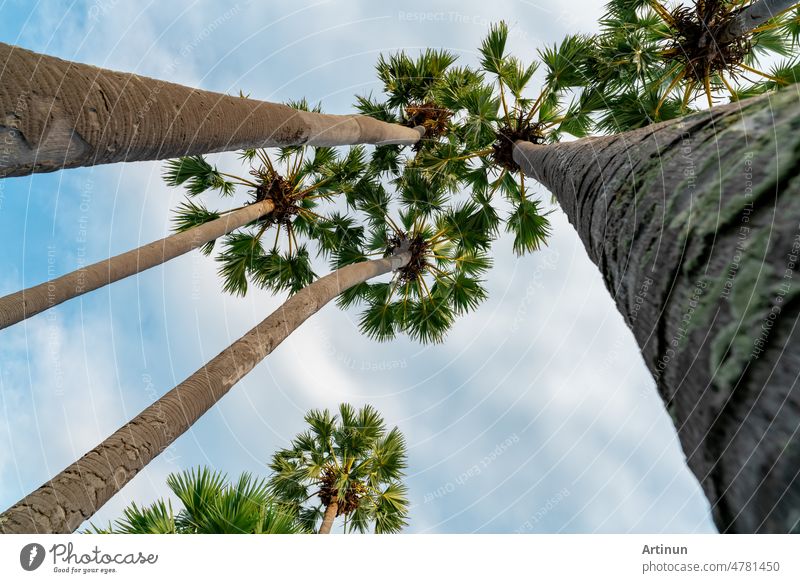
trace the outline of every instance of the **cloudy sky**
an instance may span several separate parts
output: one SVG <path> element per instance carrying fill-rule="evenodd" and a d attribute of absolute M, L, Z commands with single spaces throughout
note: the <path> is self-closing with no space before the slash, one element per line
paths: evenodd
<path fill-rule="evenodd" d="M 685 464 L 673 429 L 631 335 L 565 216 L 556 207 L 552 216 L 554 233 L 547 250 L 517 259 L 506 237 L 495 246 L 495 266 L 487 283 L 492 297 L 478 311 L 459 321 L 443 345 L 421 346 L 404 339 L 379 345 L 358 334 L 354 313 L 328 306 L 294 334 L 94 517 L 99 524 L 116 517 L 130 501 L 146 503 L 165 493 L 166 474 L 203 463 L 234 475 L 246 470 L 266 475 L 265 462 L 301 428 L 307 409 L 371 403 L 404 432 L 409 443 L 410 532 L 676 532 L 713 532 L 707 503 Z M 369 1 L 173 2 L 98 0 L 91 2 L 0 0 L 0 41 L 65 58 L 232 94 L 242 90 L 254 98 L 277 101 L 306 97 L 333 113 L 352 112 L 353 94 L 379 90 L 373 67 L 379 53 L 443 46 L 474 65 L 475 49 L 490 23 L 504 18 L 511 25 L 511 50 L 526 60 L 568 32 L 591 32 L 602 10 L 601 2 Z M 193 253 L 0 331 L 0 507 L 5 508 L 76 459 L 268 315 L 284 299 L 255 291 L 241 299 L 223 294 L 212 259 Z M 171 211 L 183 195 L 162 185 L 159 163 L 129 163 L 0 181 L 0 295 L 9 293 L 167 235 Z M 221 167 L 236 168 L 235 157 L 218 157 Z M 538 195 L 549 204 L 549 194 L 539 188 Z"/>

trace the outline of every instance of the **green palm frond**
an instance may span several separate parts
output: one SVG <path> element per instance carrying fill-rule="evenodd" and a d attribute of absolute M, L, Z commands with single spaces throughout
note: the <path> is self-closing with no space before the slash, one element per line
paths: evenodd
<path fill-rule="evenodd" d="M 514 236 L 513 250 L 519 255 L 539 250 L 545 243 L 550 233 L 550 225 L 546 215 L 540 212 L 537 201 L 523 200 L 514 209 L 507 222 L 507 228 Z"/>
<path fill-rule="evenodd" d="M 248 276 L 256 271 L 256 266 L 260 266 L 263 260 L 264 252 L 260 240 L 257 236 L 244 232 L 236 232 L 228 235 L 223 239 L 222 250 L 217 258 L 220 265 L 218 272 L 223 281 L 223 291 L 237 295 L 244 296 L 248 288 Z"/>
<path fill-rule="evenodd" d="M 92 534 L 174 534 L 178 532 L 172 507 L 169 501 L 158 500 L 148 507 L 140 507 L 133 503 L 123 510 L 123 517 L 117 520 L 104 529 L 92 524 L 86 532 Z"/>
<path fill-rule="evenodd" d="M 259 286 L 277 293 L 288 291 L 291 295 L 310 284 L 316 277 L 312 267 L 310 255 L 306 246 L 302 246 L 291 253 L 282 253 L 273 249 L 254 258 L 250 270 L 253 279 Z"/>
<path fill-rule="evenodd" d="M 398 120 L 392 108 L 386 102 L 380 102 L 373 98 L 372 93 L 366 96 L 356 96 L 355 108 L 359 113 L 390 123 L 396 123 Z"/>
<path fill-rule="evenodd" d="M 190 196 L 195 196 L 211 189 L 216 190 L 223 196 L 231 196 L 235 189 L 235 184 L 224 179 L 217 169 L 209 164 L 204 157 L 197 155 L 167 161 L 163 177 L 168 186 L 185 186 Z"/>
<path fill-rule="evenodd" d="M 406 518 L 408 505 L 407 492 L 407 488 L 403 485 L 399 483 L 393 483 L 388 485 L 378 498 L 374 512 L 375 520 L 375 534 L 396 533 L 402 530 L 407 524 Z"/>
<path fill-rule="evenodd" d="M 499 23 L 490 25 L 489 31 L 483 41 L 479 49 L 481 57 L 481 65 L 483 69 L 498 76 L 502 75 L 505 59 L 505 50 L 508 38 L 509 29 L 506 23 L 501 21 Z"/>
<path fill-rule="evenodd" d="M 217 212 L 211 211 L 201 204 L 189 200 L 185 200 L 178 205 L 173 218 L 173 230 L 177 232 L 183 232 L 220 218 L 221 214 Z M 202 246 L 200 249 L 203 254 L 208 255 L 213 251 L 215 241 L 212 240 Z"/>
<path fill-rule="evenodd" d="M 588 80 L 585 75 L 584 70 L 586 61 L 591 53 L 592 38 L 585 35 L 568 35 L 558 44 L 538 50 L 539 55 L 546 69 L 546 83 L 548 88 L 553 91 L 558 91 L 569 88 L 587 85 Z"/>
<path fill-rule="evenodd" d="M 123 511 L 123 517 L 104 530 L 93 526 L 90 532 L 110 534 L 291 534 L 300 532 L 304 529 L 294 515 L 270 496 L 267 482 L 263 479 L 257 479 L 245 472 L 233 483 L 229 482 L 224 474 L 202 467 L 167 476 L 167 484 L 184 506 L 176 516 L 173 512 L 171 502 L 159 500 L 147 507 L 140 507 L 133 503 Z"/>

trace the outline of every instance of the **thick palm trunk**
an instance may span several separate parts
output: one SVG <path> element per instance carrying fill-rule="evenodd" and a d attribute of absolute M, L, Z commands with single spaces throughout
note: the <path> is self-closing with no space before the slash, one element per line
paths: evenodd
<path fill-rule="evenodd" d="M 338 500 L 334 497 L 326 508 L 324 514 L 322 523 L 319 530 L 318 534 L 330 534 L 334 521 L 338 511 Z"/>
<path fill-rule="evenodd" d="M 330 146 L 362 143 L 375 144 L 414 144 L 425 130 L 387 123 L 362 115 L 328 115 L 298 111 L 284 105 L 224 95 L 139 76 L 67 61 L 0 43 L 0 176 L 18 176 L 73 167 L 127 161 L 150 160 L 259 147 L 295 145 Z"/>
<path fill-rule="evenodd" d="M 546 146 L 517 142 L 514 155 L 524 172 L 550 189 L 571 221 L 633 333 L 673 420 L 689 465 L 701 483 L 712 506 L 715 522 L 723 532 L 785 532 L 798 529 L 800 518 L 800 350 L 800 273 L 800 129 L 800 101 L 794 89 L 725 106 L 619 135 Z"/>
<path fill-rule="evenodd" d="M 242 208 L 209 222 L 82 268 L 52 280 L 0 298 L 0 330 L 66 301 L 166 262 L 218 238 L 271 212 L 274 207 L 273 202 L 265 200 Z"/>
<path fill-rule="evenodd" d="M 720 35 L 719 42 L 724 43 L 739 37 L 760 26 L 781 13 L 798 4 L 797 0 L 758 0 L 740 11 L 736 17 Z"/>
<path fill-rule="evenodd" d="M 0 515 L 0 533 L 61 533 L 72 532 L 102 506 L 144 467 L 184 432 L 227 393 L 230 388 L 242 378 L 308 318 L 343 291 L 355 285 L 403 266 L 410 260 L 410 253 L 404 252 L 392 257 L 363 262 L 344 267 L 316 281 L 294 295 L 262 322 L 96 447 L 45 484 Z"/>

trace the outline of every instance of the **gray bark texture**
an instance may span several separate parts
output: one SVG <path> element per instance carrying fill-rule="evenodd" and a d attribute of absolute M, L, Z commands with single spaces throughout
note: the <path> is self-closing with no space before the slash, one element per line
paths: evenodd
<path fill-rule="evenodd" d="M 776 16 L 798 4 L 797 0 L 757 0 L 742 10 L 721 34 L 719 40 L 722 43 L 728 42 L 738 37 L 745 35 L 752 30 L 762 25 Z"/>
<path fill-rule="evenodd" d="M 90 265 L 46 282 L 0 298 L 0 330 L 51 308 L 61 303 L 166 262 L 199 247 L 257 219 L 271 212 L 275 206 L 271 201 L 265 200 L 239 209 L 207 223 L 167 237 L 113 257 Z"/>
<path fill-rule="evenodd" d="M 675 425 L 688 465 L 703 486 L 720 532 L 798 532 L 800 520 L 800 341 L 800 273 L 800 99 L 795 87 L 780 92 L 716 108 L 627 133 L 547 146 L 517 142 L 514 157 L 526 173 L 550 189 L 573 224 L 635 337 Z"/>
<path fill-rule="evenodd" d="M 329 115 L 299 111 L 283 105 L 205 91 L 127 73 L 122 73 L 67 61 L 0 43 L 0 177 L 18 176 L 67 168 L 128 161 L 153 160 L 250 148 L 293 145 L 330 146 L 356 144 L 415 144 L 425 130 L 387 123 L 363 115 Z"/>
<path fill-rule="evenodd" d="M 316 281 L 294 295 L 263 321 L 189 377 L 158 400 L 88 453 L 0 515 L 0 533 L 72 533 L 136 475 L 143 468 L 192 425 L 277 346 L 306 320 L 343 291 L 357 284 L 401 267 L 410 260 L 410 253 L 404 252 L 391 257 L 358 263 L 344 267 Z"/>

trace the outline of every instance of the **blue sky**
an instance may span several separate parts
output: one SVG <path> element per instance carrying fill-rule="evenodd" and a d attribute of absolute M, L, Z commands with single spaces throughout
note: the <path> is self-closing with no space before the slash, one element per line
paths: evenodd
<path fill-rule="evenodd" d="M 629 332 L 571 226 L 557 208 L 553 212 L 554 235 L 547 250 L 517 259 L 506 236 L 496 246 L 489 301 L 458 323 L 443 346 L 419 346 L 405 339 L 379 345 L 358 334 L 355 314 L 329 306 L 302 327 L 94 517 L 98 523 L 115 517 L 129 501 L 147 502 L 164 493 L 167 473 L 203 463 L 235 475 L 244 470 L 266 474 L 265 461 L 303 427 L 302 415 L 309 408 L 334 407 L 341 401 L 373 404 L 408 436 L 412 532 L 713 532 L 705 499 L 683 462 L 676 436 Z M 373 67 L 379 53 L 433 46 L 451 49 L 465 63 L 475 63 L 475 50 L 489 23 L 504 18 L 512 26 L 511 49 L 524 58 L 569 32 L 592 32 L 602 7 L 596 2 L 424 2 L 187 2 L 0 2 L 0 40 L 61 57 L 219 91 L 276 101 L 306 97 L 335 113 L 352 112 L 353 94 L 379 90 Z M 6 507 L 73 461 L 265 317 L 282 299 L 257 291 L 238 299 L 223 294 L 212 259 L 193 253 L 39 315 L 0 334 L 0 507 Z M 183 195 L 162 185 L 159 163 L 130 163 L 0 181 L 0 294 L 9 293 L 168 234 L 170 211 Z M 235 169 L 235 157 L 223 154 L 217 163 Z M 549 205 L 550 195 L 540 188 L 537 193 Z"/>

